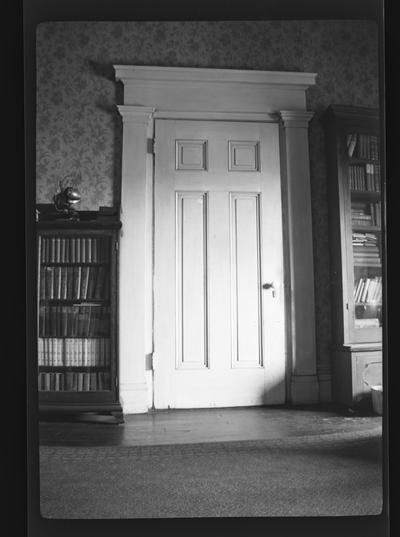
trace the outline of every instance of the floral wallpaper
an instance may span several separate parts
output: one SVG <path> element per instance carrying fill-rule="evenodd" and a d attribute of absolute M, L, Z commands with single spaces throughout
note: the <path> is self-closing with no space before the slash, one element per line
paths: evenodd
<path fill-rule="evenodd" d="M 47 203 L 51 201 L 61 179 L 72 174 L 82 197 L 80 210 L 94 210 L 102 205 L 109 206 L 119 202 L 120 190 L 122 135 L 114 104 L 122 103 L 119 86 L 115 83 L 112 64 L 126 64 L 317 72 L 317 85 L 308 91 L 307 107 L 316 113 L 309 126 L 315 274 L 317 349 L 320 363 L 327 363 L 330 350 L 330 326 L 328 213 L 324 135 L 319 119 L 321 112 L 331 103 L 378 107 L 378 33 L 376 23 L 369 21 L 286 21 L 85 22 L 42 22 L 37 28 L 37 203 Z"/>

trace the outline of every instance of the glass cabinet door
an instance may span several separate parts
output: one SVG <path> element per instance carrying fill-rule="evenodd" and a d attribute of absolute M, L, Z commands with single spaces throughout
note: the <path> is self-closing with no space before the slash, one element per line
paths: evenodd
<path fill-rule="evenodd" d="M 38 372 L 38 389 L 42 392 L 83 392 L 106 391 L 111 390 L 111 328 L 110 295 L 110 256 L 111 238 L 107 236 L 81 235 L 46 235 L 40 236 L 39 265 Z"/>
<path fill-rule="evenodd" d="M 347 148 L 349 160 L 348 171 L 348 177 L 351 205 L 351 229 L 353 288 L 353 325 L 355 331 L 363 330 L 365 339 L 365 331 L 369 330 L 372 338 L 379 331 L 382 324 L 382 255 L 381 232 L 381 178 L 377 135 L 363 132 L 352 132 L 347 134 Z"/>

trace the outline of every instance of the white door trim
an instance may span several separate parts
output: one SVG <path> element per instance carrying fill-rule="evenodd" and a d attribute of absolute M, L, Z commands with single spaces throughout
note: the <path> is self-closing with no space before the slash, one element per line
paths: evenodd
<path fill-rule="evenodd" d="M 152 393 L 151 371 L 145 370 L 153 354 L 153 367 L 157 367 L 152 335 L 152 279 L 153 217 L 153 155 L 149 154 L 147 140 L 153 138 L 154 118 L 197 119 L 260 121 L 279 121 L 281 125 L 281 153 L 286 263 L 285 283 L 287 302 L 287 351 L 290 400 L 294 403 L 313 403 L 318 401 L 318 384 L 316 370 L 313 256 L 312 239 L 308 141 L 308 123 L 313 114 L 306 110 L 306 89 L 315 84 L 316 74 L 280 72 L 114 65 L 116 78 L 124 84 L 124 105 L 117 106 L 123 120 L 121 207 L 122 229 L 120 251 L 119 306 L 120 392 L 124 413 L 146 412 L 151 405 Z"/>

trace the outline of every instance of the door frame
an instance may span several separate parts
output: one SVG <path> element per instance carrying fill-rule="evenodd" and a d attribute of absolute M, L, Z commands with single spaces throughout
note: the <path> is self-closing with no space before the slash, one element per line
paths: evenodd
<path fill-rule="evenodd" d="M 120 245 L 119 309 L 120 395 L 124 413 L 146 413 L 153 403 L 153 371 L 157 366 L 157 355 L 153 345 L 153 297 L 154 171 L 154 123 L 155 119 L 205 119 L 219 121 L 274 122 L 280 125 L 280 151 L 283 215 L 286 330 L 287 397 L 292 404 L 315 403 L 320 399 L 316 365 L 314 281 L 308 134 L 308 124 L 314 114 L 306 110 L 306 89 L 315 84 L 316 73 L 309 73 L 114 65 L 116 81 L 122 81 L 124 88 L 124 104 L 117 107 L 123 122 L 121 205 L 122 227 Z"/>

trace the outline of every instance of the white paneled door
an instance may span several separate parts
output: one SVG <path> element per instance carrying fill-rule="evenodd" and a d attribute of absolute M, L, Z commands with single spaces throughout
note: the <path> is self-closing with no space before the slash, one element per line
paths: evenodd
<path fill-rule="evenodd" d="M 170 120 L 158 119 L 155 126 L 155 218 L 154 289 L 154 404 L 156 408 L 216 407 L 278 404 L 285 402 L 285 345 L 281 192 L 278 125 L 274 123 Z"/>

